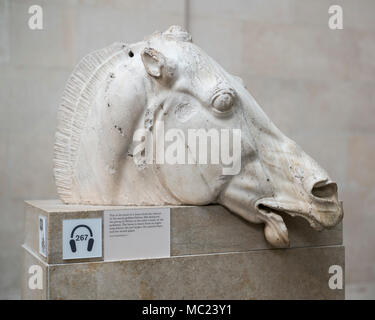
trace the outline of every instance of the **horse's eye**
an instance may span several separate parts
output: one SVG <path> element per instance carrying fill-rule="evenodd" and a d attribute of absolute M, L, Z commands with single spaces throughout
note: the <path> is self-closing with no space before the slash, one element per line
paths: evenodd
<path fill-rule="evenodd" d="M 220 112 L 225 112 L 229 111 L 232 107 L 234 103 L 234 93 L 233 93 L 229 91 L 223 91 L 225 92 L 220 92 L 215 95 L 214 96 L 211 103 L 213 108 L 217 111 Z"/>

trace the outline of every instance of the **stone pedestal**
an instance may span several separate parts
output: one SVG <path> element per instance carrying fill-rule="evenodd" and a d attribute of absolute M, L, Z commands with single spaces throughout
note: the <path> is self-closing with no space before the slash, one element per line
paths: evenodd
<path fill-rule="evenodd" d="M 128 209 L 130 207 L 108 206 L 65 205 L 57 200 L 27 201 L 25 209 L 25 231 L 23 281 L 22 295 L 24 299 L 344 299 L 344 289 L 330 289 L 329 284 L 330 277 L 329 268 L 333 265 L 344 267 L 344 248 L 342 244 L 342 224 L 331 230 L 317 232 L 310 228 L 307 222 L 299 218 L 284 217 L 289 230 L 291 245 L 290 249 L 272 249 L 265 240 L 262 226 L 251 224 L 229 212 L 221 206 L 170 206 L 170 257 L 153 259 L 104 261 L 104 256 L 90 259 L 64 260 L 62 254 L 62 221 L 68 219 L 103 218 L 104 210 Z M 45 257 L 39 251 L 39 216 L 46 217 L 47 225 L 47 250 Z M 43 284 L 35 287 L 31 278 L 36 276 L 37 271 Z"/>

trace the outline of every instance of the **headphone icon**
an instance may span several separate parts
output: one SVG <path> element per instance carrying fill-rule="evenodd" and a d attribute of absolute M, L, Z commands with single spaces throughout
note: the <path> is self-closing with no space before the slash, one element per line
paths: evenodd
<path fill-rule="evenodd" d="M 91 251 L 93 247 L 94 241 L 93 237 L 93 233 L 91 229 L 87 225 L 81 224 L 79 225 L 78 225 L 72 230 L 70 238 L 71 238 L 70 242 L 70 246 L 73 253 L 75 253 L 77 249 L 76 246 L 76 240 L 73 239 L 74 233 L 76 230 L 77 229 L 81 227 L 87 228 L 90 233 L 90 239 L 88 240 L 87 251 Z"/>

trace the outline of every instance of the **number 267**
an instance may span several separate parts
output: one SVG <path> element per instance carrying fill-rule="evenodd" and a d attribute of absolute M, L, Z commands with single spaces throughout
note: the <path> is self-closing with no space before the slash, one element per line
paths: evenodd
<path fill-rule="evenodd" d="M 85 235 L 76 235 L 75 237 L 76 239 L 74 240 L 79 241 L 83 241 L 87 240 L 88 236 L 88 234 L 83 234 Z"/>

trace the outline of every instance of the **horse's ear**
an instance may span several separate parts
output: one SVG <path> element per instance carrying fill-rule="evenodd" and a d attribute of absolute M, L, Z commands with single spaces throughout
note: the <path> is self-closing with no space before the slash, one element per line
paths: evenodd
<path fill-rule="evenodd" d="M 152 48 L 145 48 L 141 54 L 142 61 L 148 74 L 155 78 L 167 80 L 171 79 L 173 76 L 174 67 L 168 62 L 166 57 L 160 52 Z"/>

